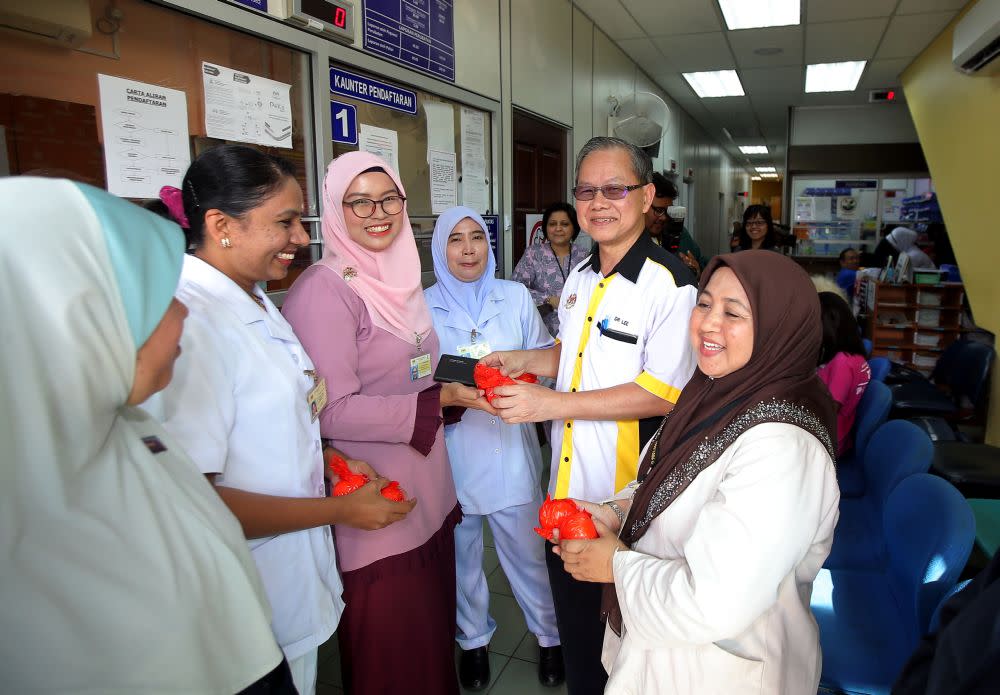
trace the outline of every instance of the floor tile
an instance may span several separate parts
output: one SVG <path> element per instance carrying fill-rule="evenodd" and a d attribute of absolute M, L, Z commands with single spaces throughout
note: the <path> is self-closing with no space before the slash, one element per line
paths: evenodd
<path fill-rule="evenodd" d="M 500 565 L 499 558 L 497 553 L 493 547 L 484 547 L 483 570 L 488 578 Z"/>
<path fill-rule="evenodd" d="M 510 660 L 499 677 L 489 691 L 489 695 L 565 695 L 567 691 L 565 684 L 555 688 L 548 688 L 539 683 L 537 675 L 537 664 L 514 658 Z"/>
<path fill-rule="evenodd" d="M 490 666 L 490 682 L 487 688 L 476 692 L 485 693 L 497 682 L 498 677 L 502 672 L 509 658 L 509 656 L 490 651 L 488 655 Z M 456 672 L 457 674 L 459 662 L 460 649 L 456 648 L 455 653 L 455 658 Z M 460 683 L 460 690 L 464 695 L 475 692 L 464 689 Z"/>
<path fill-rule="evenodd" d="M 516 658 L 534 663 L 538 663 L 538 644 L 537 637 L 529 631 L 518 646 L 513 655 Z"/>
<path fill-rule="evenodd" d="M 490 593 L 490 612 L 498 626 L 490 645 L 490 651 L 506 655 L 512 655 L 527 632 L 527 626 L 520 608 L 512 597 L 500 594 Z"/>
<path fill-rule="evenodd" d="M 487 579 L 490 592 L 513 597 L 514 595 L 508 579 L 505 574 L 502 567 L 499 566 L 487 575 Z"/>
<path fill-rule="evenodd" d="M 339 688 L 343 687 L 341 671 L 341 665 L 339 651 L 330 652 L 325 660 L 321 656 L 318 665 L 317 681 L 321 683 Z"/>

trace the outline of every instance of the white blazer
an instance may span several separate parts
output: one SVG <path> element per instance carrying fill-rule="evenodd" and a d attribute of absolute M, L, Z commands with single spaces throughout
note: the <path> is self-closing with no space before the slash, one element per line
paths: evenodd
<path fill-rule="evenodd" d="M 810 610 L 811 585 L 830 550 L 839 511 L 839 490 L 832 460 L 823 445 L 812 435 L 790 424 L 764 423 L 747 430 L 654 521 L 632 551 L 616 552 L 613 561 L 615 586 L 623 618 L 623 638 L 606 628 L 603 662 L 610 675 L 606 694 L 696 693 L 700 695 L 815 695 L 821 672 L 821 656 L 817 626 Z"/>

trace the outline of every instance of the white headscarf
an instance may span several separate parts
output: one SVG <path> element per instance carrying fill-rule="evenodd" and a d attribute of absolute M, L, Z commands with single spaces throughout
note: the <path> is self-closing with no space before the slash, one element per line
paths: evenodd
<path fill-rule="evenodd" d="M 929 256 L 916 246 L 916 242 L 918 235 L 916 231 L 905 227 L 896 227 L 886 237 L 890 244 L 900 253 L 905 253 L 910 257 L 911 265 L 914 269 L 927 268 L 932 269 L 937 268 Z"/>
<path fill-rule="evenodd" d="M 16 177 L 0 181 L 0 294 L 4 302 L 0 372 L 0 572 L 0 671 L 5 689 L 15 692 L 236 692 L 260 678 L 280 662 L 281 655 L 271 634 L 266 601 L 238 523 L 180 448 L 144 411 L 124 405 L 132 388 L 137 351 L 159 323 L 177 286 L 184 242 L 178 226 L 94 188 L 65 181 Z"/>

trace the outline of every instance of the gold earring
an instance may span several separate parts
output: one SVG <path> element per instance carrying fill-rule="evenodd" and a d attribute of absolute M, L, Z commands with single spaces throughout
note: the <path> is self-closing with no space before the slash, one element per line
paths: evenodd
<path fill-rule="evenodd" d="M 222 247 L 225 248 L 230 248 L 231 246 L 231 242 L 229 238 L 227 237 L 223 237 L 220 242 Z"/>

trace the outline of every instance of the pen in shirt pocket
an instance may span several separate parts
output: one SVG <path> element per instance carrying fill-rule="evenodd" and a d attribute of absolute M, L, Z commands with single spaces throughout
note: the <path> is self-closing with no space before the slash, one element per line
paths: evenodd
<path fill-rule="evenodd" d="M 608 328 L 609 321 L 609 317 L 606 317 L 597 323 L 598 329 L 603 336 L 619 341 L 631 344 L 637 344 L 638 337 L 634 334 L 627 333 L 613 329 Z"/>

